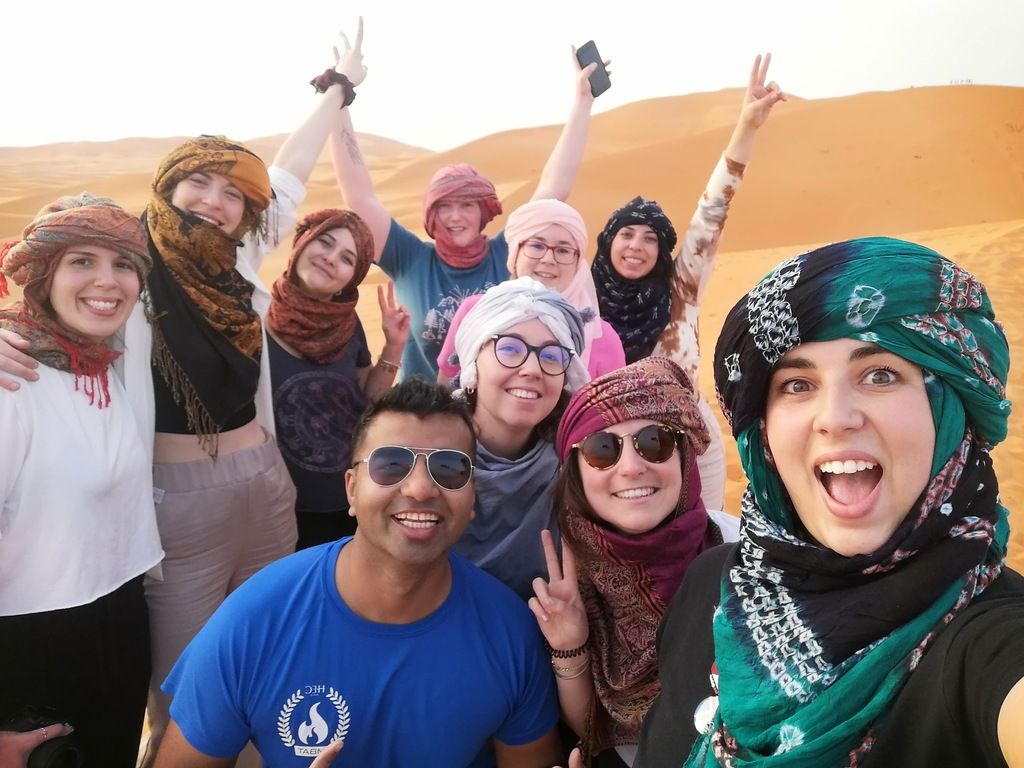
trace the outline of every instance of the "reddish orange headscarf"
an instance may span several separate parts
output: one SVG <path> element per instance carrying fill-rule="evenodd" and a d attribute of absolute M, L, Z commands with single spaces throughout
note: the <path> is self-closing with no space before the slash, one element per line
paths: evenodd
<path fill-rule="evenodd" d="M 102 408 L 110 403 L 107 374 L 108 366 L 119 354 L 104 344 L 83 337 L 63 327 L 50 306 L 49 293 L 55 269 L 69 246 L 84 243 L 99 245 L 113 249 L 129 259 L 138 273 L 140 287 L 151 266 L 144 230 L 140 221 L 109 200 L 84 193 L 71 197 L 63 197 L 44 207 L 25 229 L 21 240 L 7 243 L 0 250 L 0 296 L 6 295 L 5 274 L 23 288 L 24 300 L 0 311 L 0 328 L 12 330 L 30 342 L 29 354 L 47 366 L 74 373 L 76 388 L 80 385 L 90 402 Z"/>
<path fill-rule="evenodd" d="M 503 211 L 493 184 L 481 175 L 469 164 L 454 164 L 442 167 L 434 174 L 428 187 L 423 206 L 425 231 L 435 240 L 435 247 L 442 260 L 451 267 L 464 269 L 474 267 L 483 260 L 487 249 L 487 239 L 482 233 L 471 243 L 465 246 L 456 245 L 443 227 L 437 227 L 436 205 L 442 201 L 464 202 L 473 201 L 478 203 L 481 213 L 481 229 Z"/>
<path fill-rule="evenodd" d="M 286 270 L 276 281 L 272 289 L 272 301 L 267 319 L 268 325 L 276 336 L 307 359 L 318 364 L 330 364 L 341 358 L 355 331 L 357 316 L 358 287 L 364 279 L 372 262 L 374 246 L 371 232 L 361 218 L 351 210 L 325 209 L 307 215 L 298 224 L 293 243 L 293 248 Z M 305 247 L 325 232 L 340 228 L 349 230 L 355 242 L 357 259 L 352 279 L 332 300 L 315 299 L 304 291 L 296 272 L 296 264 Z"/>

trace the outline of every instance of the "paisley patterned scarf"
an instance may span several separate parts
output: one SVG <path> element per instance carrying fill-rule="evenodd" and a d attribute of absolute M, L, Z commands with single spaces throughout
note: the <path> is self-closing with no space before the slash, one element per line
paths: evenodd
<path fill-rule="evenodd" d="M 153 194 L 143 217 L 149 236 L 154 268 L 148 285 L 156 317 L 153 357 L 155 366 L 187 414 L 190 425 L 212 451 L 213 439 L 230 417 L 254 398 L 262 346 L 261 320 L 252 306 L 253 287 L 235 268 L 238 237 L 247 232 L 264 231 L 263 213 L 273 195 L 265 165 L 243 146 L 221 137 L 203 136 L 179 146 L 163 160 L 153 179 Z M 229 234 L 199 217 L 170 204 L 176 185 L 196 171 L 226 175 L 245 196 L 245 207 L 239 231 Z"/>
<path fill-rule="evenodd" d="M 593 679 L 597 698 L 583 742 L 585 757 L 612 746 L 637 743 L 642 722 L 659 690 L 655 635 L 666 608 L 692 561 L 700 552 L 722 541 L 720 530 L 709 520 L 703 503 L 696 455 L 705 451 L 710 440 L 690 380 L 678 365 L 666 358 L 651 357 L 588 382 L 573 396 L 559 425 L 556 447 L 569 483 L 577 483 L 579 494 L 565 493 L 558 513 L 561 534 L 578 558 L 580 589 L 588 614 Z M 652 420 L 682 430 L 687 438 L 677 446 L 682 454 L 682 487 L 675 511 L 658 527 L 641 535 L 624 534 L 601 522 L 591 509 L 571 504 L 572 497 L 583 498 L 576 456 L 572 446 L 593 433 L 632 419 Z"/>

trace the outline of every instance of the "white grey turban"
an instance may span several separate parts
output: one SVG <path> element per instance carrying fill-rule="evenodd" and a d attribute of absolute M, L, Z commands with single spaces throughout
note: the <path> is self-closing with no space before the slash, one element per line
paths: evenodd
<path fill-rule="evenodd" d="M 531 277 L 521 277 L 513 280 L 506 281 L 489 289 L 463 319 L 456 332 L 455 349 L 461 369 L 460 383 L 463 388 L 475 387 L 477 383 L 477 358 L 481 349 L 492 337 L 522 323 L 538 319 L 551 331 L 558 343 L 574 351 L 566 373 L 564 389 L 572 394 L 591 378 L 580 358 L 584 344 L 583 321 L 578 311 L 559 293 L 547 288 Z"/>

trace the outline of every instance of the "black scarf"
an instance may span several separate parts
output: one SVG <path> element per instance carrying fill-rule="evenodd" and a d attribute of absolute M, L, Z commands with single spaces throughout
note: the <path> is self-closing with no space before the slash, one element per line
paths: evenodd
<path fill-rule="evenodd" d="M 591 268 L 597 292 L 601 317 L 612 325 L 622 342 L 627 363 L 632 363 L 650 355 L 670 319 L 672 301 L 670 280 L 673 267 L 671 255 L 676 245 L 677 235 L 670 221 L 656 202 L 637 196 L 612 214 L 598 238 L 598 249 Z M 649 225 L 658 236 L 658 259 L 652 271 L 642 279 L 627 279 L 618 274 L 611 262 L 610 247 L 617 232 L 625 225 Z"/>

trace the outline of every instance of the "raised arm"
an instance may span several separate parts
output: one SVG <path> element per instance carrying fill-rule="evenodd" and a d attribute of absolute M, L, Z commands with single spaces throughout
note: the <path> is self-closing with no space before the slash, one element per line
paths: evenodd
<path fill-rule="evenodd" d="M 785 101 L 786 97 L 776 82 L 772 81 L 766 84 L 767 73 L 771 59 L 771 53 L 756 57 L 752 67 L 739 119 L 725 151 L 726 157 L 736 163 L 747 165 L 752 154 L 753 144 L 757 132 L 767 120 L 774 105 L 780 101 Z"/>
<path fill-rule="evenodd" d="M 408 310 L 396 302 L 393 283 L 389 281 L 386 290 L 384 285 L 377 285 L 378 300 L 381 316 L 381 326 L 386 341 L 376 364 L 356 373 L 362 389 L 368 400 L 375 401 L 393 385 L 409 334 L 410 318 Z"/>
<path fill-rule="evenodd" d="M 592 63 L 582 70 L 576 58 L 576 48 L 572 47 L 572 60 L 576 73 L 576 84 L 572 107 L 567 120 L 553 150 L 546 163 L 536 190 L 531 199 L 556 199 L 565 201 L 570 194 L 581 164 L 586 142 L 594 100 L 588 78 L 598 65 Z M 604 61 L 606 68 L 611 61 Z"/>
<path fill-rule="evenodd" d="M 755 57 L 738 120 L 724 154 L 715 168 L 686 231 L 681 240 L 673 286 L 673 300 L 699 307 L 706 291 L 730 204 L 736 191 L 741 184 L 746 165 L 750 161 L 755 135 L 767 120 L 774 105 L 786 98 L 776 82 L 765 83 L 771 54 Z M 696 323 L 696 315 L 690 319 Z"/>
<path fill-rule="evenodd" d="M 275 156 L 273 164 L 288 171 L 304 184 L 308 179 L 326 140 L 333 127 L 343 103 L 344 93 L 341 84 L 335 83 L 329 86 L 324 93 L 317 96 L 316 106 L 306 118 L 284 142 Z"/>
<path fill-rule="evenodd" d="M 329 142 L 335 175 L 346 206 L 359 215 L 368 226 L 373 236 L 374 244 L 373 261 L 378 262 L 387 239 L 392 218 L 376 195 L 369 170 L 360 151 L 348 107 L 335 114 Z M 347 77 L 354 87 L 362 84 L 368 70 L 362 62 L 363 21 L 360 17 L 354 45 L 350 45 L 346 36 L 341 34 L 342 52 L 335 49 L 336 69 Z"/>

